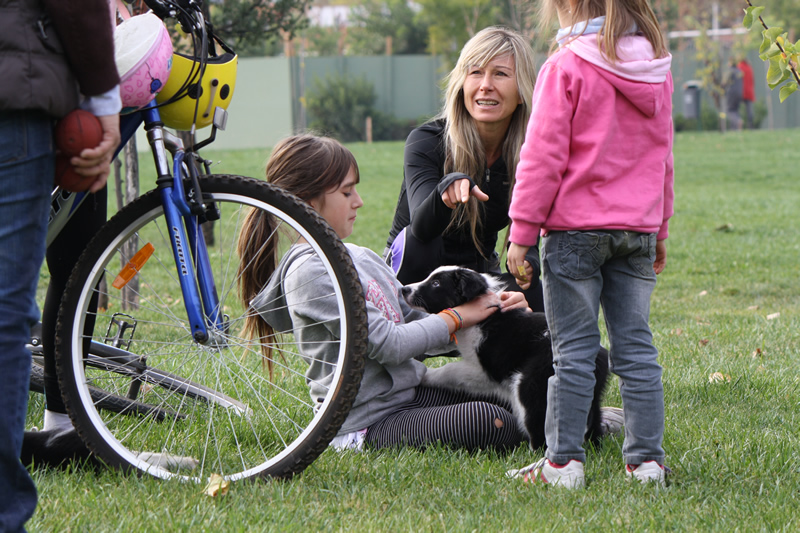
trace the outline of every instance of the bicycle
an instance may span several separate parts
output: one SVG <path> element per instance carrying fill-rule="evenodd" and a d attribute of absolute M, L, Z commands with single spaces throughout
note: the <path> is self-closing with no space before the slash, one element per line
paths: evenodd
<path fill-rule="evenodd" d="M 358 276 L 345 247 L 325 221 L 303 202 L 260 179 L 210 174 L 210 163 L 198 154 L 225 126 L 228 111 L 218 106 L 208 120 L 212 128 L 208 139 L 187 147 L 165 128 L 160 112 L 176 102 L 193 109 L 192 132 L 197 122 L 203 90 L 215 90 L 214 79 L 202 78 L 212 70 L 216 43 L 226 49 L 203 16 L 200 0 L 145 0 L 149 8 L 161 19 L 175 18 L 194 43 L 191 72 L 173 98 L 159 104 L 152 100 L 142 109 L 121 117 L 122 148 L 143 123 L 157 173 L 156 188 L 128 204 L 107 221 L 87 246 L 73 270 L 59 310 L 55 345 L 58 380 L 70 419 L 88 448 L 109 466 L 166 479 L 174 478 L 204 482 L 214 473 L 230 481 L 258 477 L 288 478 L 302 471 L 325 450 L 343 422 L 359 388 L 366 347 L 366 308 Z M 340 317 L 331 327 L 340 329 L 339 356 L 328 377 L 328 395 L 311 399 L 304 371 L 311 363 L 288 330 L 268 338 L 252 340 L 242 329 L 244 317 L 256 311 L 238 302 L 240 272 L 253 266 L 241 262 L 236 247 L 245 215 L 252 209 L 262 210 L 276 221 L 276 230 L 262 246 L 273 248 L 275 259 L 301 238 L 310 244 L 332 282 Z M 86 195 L 54 190 L 48 243 Z M 214 248 L 205 245 L 206 222 L 214 220 Z M 121 297 L 121 288 L 131 290 L 136 306 L 116 311 L 131 299 Z M 96 306 L 101 295 L 110 302 L 107 308 Z M 269 360 L 258 349 L 268 346 Z"/>

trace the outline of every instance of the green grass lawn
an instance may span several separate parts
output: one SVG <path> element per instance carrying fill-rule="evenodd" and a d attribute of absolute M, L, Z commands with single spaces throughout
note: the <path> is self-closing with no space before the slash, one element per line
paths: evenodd
<path fill-rule="evenodd" d="M 522 447 L 505 457 L 487 453 L 469 454 L 445 450 L 373 452 L 339 455 L 329 450 L 293 482 L 234 483 L 226 496 L 215 499 L 200 494 L 202 487 L 77 468 L 61 471 L 36 470 L 33 474 L 40 492 L 40 505 L 28 526 L 31 531 L 519 531 L 560 530 L 797 531 L 800 527 L 800 438 L 800 268 L 800 177 L 796 169 L 800 130 L 772 132 L 718 133 L 681 133 L 675 138 L 676 213 L 670 226 L 667 270 L 661 275 L 652 302 L 652 328 L 664 370 L 667 463 L 674 471 L 668 491 L 625 483 L 621 458 L 622 436 L 607 439 L 601 448 L 588 453 L 586 490 L 575 492 L 529 486 L 505 479 L 504 471 L 539 459 L 541 452 Z M 402 177 L 402 143 L 352 144 L 361 172 L 359 191 L 365 202 L 350 241 L 382 251 Z M 215 171 L 260 176 L 269 151 L 209 152 Z M 32 396 L 29 424 L 35 424 L 42 410 L 41 396 Z M 621 405 L 614 378 L 605 404 Z"/>

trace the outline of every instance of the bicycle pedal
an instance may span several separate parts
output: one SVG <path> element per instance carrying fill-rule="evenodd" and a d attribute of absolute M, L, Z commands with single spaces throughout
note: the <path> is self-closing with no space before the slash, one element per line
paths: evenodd
<path fill-rule="evenodd" d="M 42 326 L 41 322 L 37 322 L 31 329 L 29 341 L 26 344 L 26 349 L 35 355 L 40 355 L 43 353 L 42 336 Z"/>
<path fill-rule="evenodd" d="M 129 315 L 122 313 L 115 313 L 111 318 L 107 328 L 104 343 L 125 350 L 129 350 L 135 331 L 137 323 L 136 319 Z"/>

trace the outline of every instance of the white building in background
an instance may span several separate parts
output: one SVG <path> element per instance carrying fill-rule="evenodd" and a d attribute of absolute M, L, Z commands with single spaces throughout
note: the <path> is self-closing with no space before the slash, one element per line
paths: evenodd
<path fill-rule="evenodd" d="M 327 6 L 313 6 L 309 7 L 306 13 L 311 26 L 328 27 L 334 27 L 345 26 L 349 24 L 349 18 L 352 6 L 344 5 L 331 5 Z"/>

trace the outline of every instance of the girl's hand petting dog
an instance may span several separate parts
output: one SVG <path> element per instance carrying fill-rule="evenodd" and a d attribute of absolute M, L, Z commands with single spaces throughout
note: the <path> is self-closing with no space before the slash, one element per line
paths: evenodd
<path fill-rule="evenodd" d="M 499 310 L 502 304 L 501 297 L 497 294 L 493 292 L 487 292 L 467 303 L 458 306 L 454 308 L 461 317 L 463 322 L 460 327 L 465 328 L 472 326 L 481 322 Z"/>
<path fill-rule="evenodd" d="M 504 291 L 499 293 L 500 299 L 501 300 L 500 307 L 501 312 L 513 309 L 522 309 L 530 312 L 531 310 L 523 293 L 514 291 Z"/>

